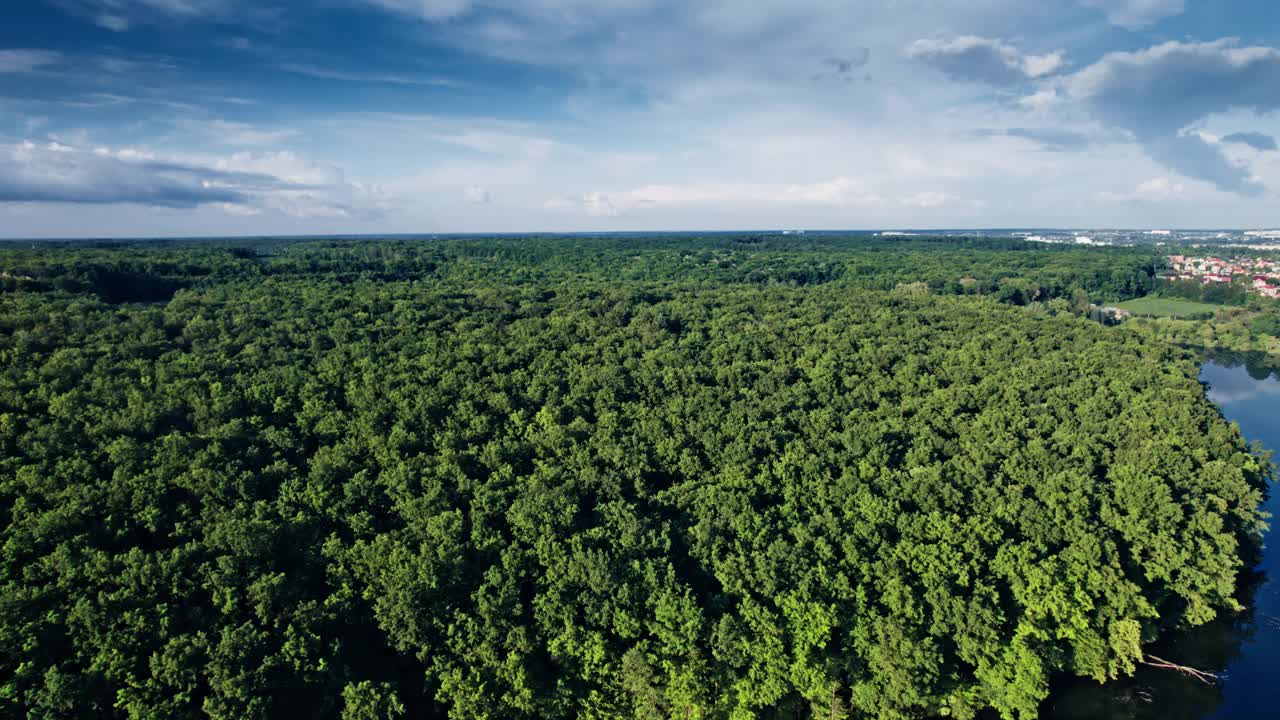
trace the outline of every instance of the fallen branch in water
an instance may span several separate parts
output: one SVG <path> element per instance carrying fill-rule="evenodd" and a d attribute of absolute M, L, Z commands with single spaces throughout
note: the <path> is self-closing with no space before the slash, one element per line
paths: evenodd
<path fill-rule="evenodd" d="M 1219 675 L 1187 666 L 1176 664 L 1153 655 L 1150 655 L 1140 663 L 1155 668 L 1173 670 L 1195 678 L 1207 684 L 1212 685 L 1216 684 L 1220 679 Z"/>

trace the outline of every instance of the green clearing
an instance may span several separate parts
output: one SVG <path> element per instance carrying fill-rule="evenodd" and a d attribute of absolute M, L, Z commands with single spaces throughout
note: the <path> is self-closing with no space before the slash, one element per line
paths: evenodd
<path fill-rule="evenodd" d="M 1149 296 L 1116 304 L 1116 307 L 1129 311 L 1137 315 L 1180 318 L 1210 315 L 1223 308 L 1223 306 L 1197 302 L 1181 299 Z"/>

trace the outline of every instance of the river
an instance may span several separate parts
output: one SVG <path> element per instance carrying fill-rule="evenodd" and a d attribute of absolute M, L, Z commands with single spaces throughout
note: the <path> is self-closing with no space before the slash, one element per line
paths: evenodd
<path fill-rule="evenodd" d="M 1280 547 L 1274 544 L 1265 548 L 1255 574 L 1247 579 L 1243 600 L 1250 608 L 1240 615 L 1165 640 L 1152 651 L 1172 661 L 1222 674 L 1221 683 L 1209 685 L 1174 672 L 1143 668 L 1133 677 L 1103 686 L 1088 681 L 1072 681 L 1056 690 L 1043 709 L 1042 717 L 1053 720 L 1249 720 L 1280 718 Z M 1238 423 L 1246 439 L 1275 451 L 1280 460 L 1280 382 L 1258 363 L 1247 358 L 1222 356 L 1204 361 L 1200 377 L 1209 387 L 1209 397 L 1219 406 L 1227 419 Z M 1280 503 L 1274 495 L 1267 502 L 1265 510 L 1280 518 Z"/>

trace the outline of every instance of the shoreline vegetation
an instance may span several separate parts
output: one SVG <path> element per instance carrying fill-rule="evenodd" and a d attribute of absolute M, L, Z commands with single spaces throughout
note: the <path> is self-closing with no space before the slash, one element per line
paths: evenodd
<path fill-rule="evenodd" d="M 1136 317 L 1126 323 L 1127 328 L 1139 334 L 1176 345 L 1211 351 L 1222 351 L 1257 354 L 1266 357 L 1265 363 L 1273 369 L 1280 369 L 1280 316 L 1273 307 L 1265 310 L 1237 307 L 1218 307 L 1210 318 L 1197 319 L 1159 318 Z"/>
<path fill-rule="evenodd" d="M 0 250 L 0 648 L 0 714 L 123 718 L 428 717 L 972 718 L 987 708 L 1017 720 L 1035 718 L 1057 675 L 1113 680 L 1153 661 L 1143 649 L 1170 629 L 1201 626 L 1241 608 L 1236 587 L 1265 525 L 1259 511 L 1272 471 L 1204 395 L 1196 363 L 1174 342 L 1206 327 L 1134 320 L 1121 330 L 1082 320 L 1094 306 L 1151 295 L 1158 261 L 1150 249 L 1029 247 L 1025 242 L 950 238 L 786 238 L 763 236 L 438 241 L 300 241 L 83 244 Z M 1229 319 L 1256 334 L 1268 312 Z M 1215 343 L 1240 334 L 1226 323 L 1212 328 Z"/>
<path fill-rule="evenodd" d="M 1273 372 L 1280 370 L 1280 305 L 1270 300 L 1252 300 L 1246 305 L 1224 305 L 1192 301 L 1157 294 L 1115 304 L 1116 308 L 1132 314 L 1122 322 L 1125 330 L 1163 342 L 1208 353 L 1234 353 L 1252 356 L 1249 363 L 1252 368 L 1267 368 Z"/>

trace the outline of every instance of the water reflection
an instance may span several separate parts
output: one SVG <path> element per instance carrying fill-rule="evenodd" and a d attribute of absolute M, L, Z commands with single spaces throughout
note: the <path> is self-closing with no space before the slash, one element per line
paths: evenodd
<path fill-rule="evenodd" d="M 1209 685 L 1176 672 L 1143 668 L 1133 677 L 1103 686 L 1083 680 L 1065 680 L 1043 707 L 1042 717 L 1057 720 L 1245 720 L 1280 717 L 1280 679 L 1275 674 L 1280 665 L 1280 584 L 1270 578 L 1280 578 L 1280 551 L 1264 547 L 1255 572 L 1245 579 L 1240 598 L 1248 607 L 1246 611 L 1195 630 L 1174 635 L 1150 650 L 1154 654 L 1187 665 L 1223 674 L 1219 685 Z M 1280 450 L 1280 361 L 1265 356 L 1221 354 L 1206 358 L 1200 378 L 1209 386 L 1208 396 L 1221 408 L 1226 418 L 1238 424 L 1247 439 L 1269 449 Z M 1274 496 L 1267 501 L 1265 509 L 1275 515 L 1280 508 Z"/>
<path fill-rule="evenodd" d="M 1254 574 L 1241 600 L 1250 608 L 1239 615 L 1170 637 L 1150 649 L 1151 654 L 1194 667 L 1223 673 L 1222 684 L 1212 685 L 1172 671 L 1143 667 L 1132 677 L 1102 686 L 1087 680 L 1072 679 L 1057 688 L 1042 712 L 1043 717 L 1058 720 L 1198 720 L 1227 716 L 1219 714 L 1236 679 L 1227 670 L 1248 659 L 1246 649 L 1256 634 L 1256 612 L 1251 595 L 1265 578 L 1260 574 Z M 1231 717 L 1256 718 L 1256 713 Z"/>
<path fill-rule="evenodd" d="M 1280 380 L 1280 357 L 1254 352 L 1235 352 L 1223 350 L 1209 350 L 1201 352 L 1205 364 L 1202 373 L 1202 380 L 1207 372 L 1215 382 L 1232 382 L 1232 370 L 1243 368 L 1248 378 L 1257 381 L 1272 379 Z"/>

